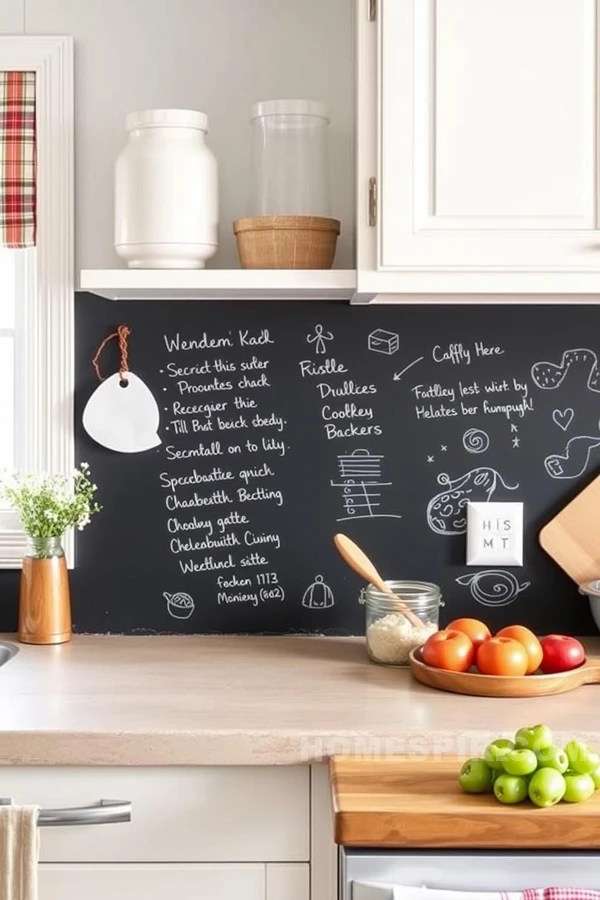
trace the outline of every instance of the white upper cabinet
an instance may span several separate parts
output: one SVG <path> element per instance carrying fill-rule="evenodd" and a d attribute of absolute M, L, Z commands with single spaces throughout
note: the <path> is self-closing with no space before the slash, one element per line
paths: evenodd
<path fill-rule="evenodd" d="M 600 293 L 600 197 L 598 173 L 598 0 L 377 0 L 357 0 L 359 45 L 358 250 L 358 293 Z M 369 199 L 369 179 L 376 178 L 376 198 Z"/>

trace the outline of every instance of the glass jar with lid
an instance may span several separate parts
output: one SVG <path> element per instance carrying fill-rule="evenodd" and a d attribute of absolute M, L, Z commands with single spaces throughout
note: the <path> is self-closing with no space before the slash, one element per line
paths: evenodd
<path fill-rule="evenodd" d="M 253 144 L 252 183 L 249 215 L 254 216 L 330 216 L 330 196 L 328 138 L 329 113 L 325 104 L 312 100 L 282 100 L 261 101 L 254 104 L 252 111 Z"/>
<path fill-rule="evenodd" d="M 369 658 L 376 663 L 394 666 L 408 666 L 410 652 L 425 643 L 429 636 L 439 629 L 439 611 L 443 603 L 440 587 L 432 583 L 416 581 L 387 580 L 386 583 L 397 596 L 397 602 L 388 594 L 383 593 L 371 584 L 361 591 L 360 602 L 365 605 L 366 621 L 366 644 Z M 422 624 L 414 625 L 402 612 L 403 605 L 413 612 Z"/>

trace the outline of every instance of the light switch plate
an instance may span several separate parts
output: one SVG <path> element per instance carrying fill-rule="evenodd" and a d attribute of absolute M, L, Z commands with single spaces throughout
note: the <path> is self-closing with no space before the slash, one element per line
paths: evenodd
<path fill-rule="evenodd" d="M 467 504 L 467 555 L 466 564 L 475 566 L 492 565 L 521 566 L 523 562 L 523 504 L 518 502 L 497 503 L 492 501 Z"/>

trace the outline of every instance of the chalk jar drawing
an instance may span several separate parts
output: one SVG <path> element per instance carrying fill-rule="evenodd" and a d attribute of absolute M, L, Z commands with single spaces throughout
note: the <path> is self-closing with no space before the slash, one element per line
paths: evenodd
<path fill-rule="evenodd" d="M 507 490 L 517 490 L 519 485 L 508 485 L 494 468 L 481 467 L 472 470 L 454 480 L 446 473 L 441 473 L 436 480 L 447 488 L 433 497 L 427 507 L 427 522 L 432 531 L 440 535 L 451 536 L 465 534 L 467 525 L 466 506 L 469 501 L 479 499 L 484 495 L 483 502 L 490 500 L 499 484 Z"/>
<path fill-rule="evenodd" d="M 511 604 L 519 594 L 530 586 L 530 581 L 520 582 L 512 572 L 498 569 L 490 569 L 462 576 L 455 579 L 458 584 L 469 586 L 473 598 L 482 605 L 490 607 L 497 607 Z"/>
<path fill-rule="evenodd" d="M 600 392 L 600 371 L 597 354 L 593 350 L 582 348 L 564 350 L 560 364 L 544 361 L 537 362 L 532 366 L 531 373 L 532 378 L 537 387 L 543 390 L 555 390 L 562 384 L 570 370 L 574 367 L 578 370 L 582 370 L 587 377 L 587 389 L 593 392 Z"/>
<path fill-rule="evenodd" d="M 309 333 L 306 337 L 307 343 L 314 344 L 315 353 L 318 355 L 324 355 L 327 351 L 327 346 L 326 342 L 334 340 L 334 336 L 330 331 L 325 332 L 322 324 L 317 324 L 315 327 L 314 333 Z"/>
<path fill-rule="evenodd" d="M 462 442 L 465 450 L 472 454 L 477 454 L 485 452 L 489 448 L 490 440 L 488 434 L 481 429 L 474 428 L 470 428 L 463 434 Z"/>
<path fill-rule="evenodd" d="M 323 576 L 319 574 L 315 578 L 313 582 L 305 591 L 302 600 L 302 604 L 305 608 L 312 609 L 325 609 L 333 607 L 335 603 L 334 595 L 330 587 L 324 581 Z"/>
<path fill-rule="evenodd" d="M 188 594 L 183 592 L 179 592 L 172 594 L 163 591 L 163 596 L 167 602 L 167 611 L 169 615 L 176 619 L 183 620 L 189 619 L 195 611 L 195 604 L 193 598 Z"/>
<path fill-rule="evenodd" d="M 563 410 L 555 409 L 552 414 L 552 418 L 555 424 L 562 430 L 566 432 L 573 420 L 574 416 L 574 410 L 571 408 L 567 408 Z"/>

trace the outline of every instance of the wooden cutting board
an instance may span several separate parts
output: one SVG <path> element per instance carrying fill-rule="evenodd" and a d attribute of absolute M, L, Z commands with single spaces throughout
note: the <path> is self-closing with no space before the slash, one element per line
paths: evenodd
<path fill-rule="evenodd" d="M 360 757 L 334 757 L 329 761 L 335 820 L 335 841 L 343 846 L 395 848 L 562 849 L 600 849 L 600 790 L 587 801 L 577 804 L 562 803 L 547 809 L 537 808 L 528 801 L 514 806 L 501 805 L 492 795 L 466 795 L 460 789 L 456 780 L 463 759 L 454 757 L 434 758 L 433 752 L 428 759 L 401 757 L 376 758 Z"/>
<path fill-rule="evenodd" d="M 600 578 L 600 476 L 598 476 L 539 532 L 539 542 L 542 547 L 574 581 L 577 585 Z"/>

